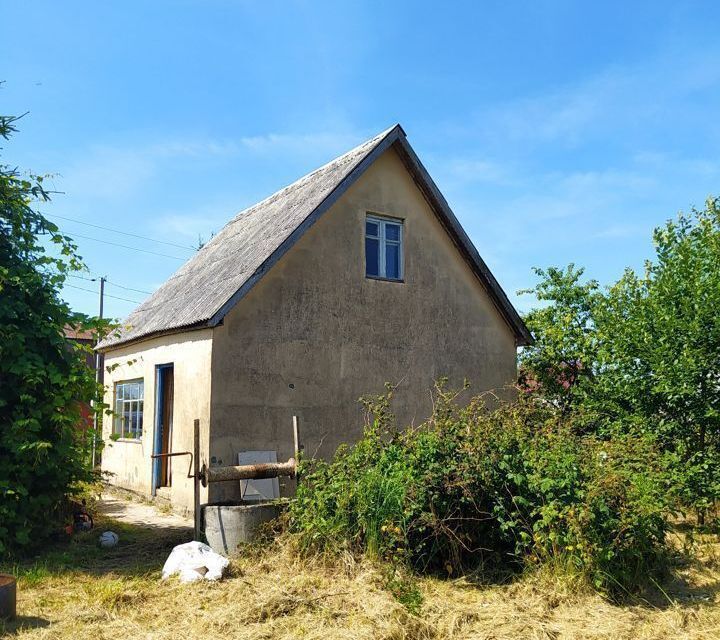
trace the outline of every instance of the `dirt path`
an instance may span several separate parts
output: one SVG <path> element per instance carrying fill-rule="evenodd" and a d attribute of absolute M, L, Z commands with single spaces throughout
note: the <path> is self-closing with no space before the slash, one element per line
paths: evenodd
<path fill-rule="evenodd" d="M 127 500 L 109 493 L 105 492 L 97 504 L 97 509 L 101 514 L 125 523 L 147 527 L 174 529 L 193 529 L 193 520 L 174 514 L 161 513 L 157 508 L 150 504 L 134 502 Z"/>

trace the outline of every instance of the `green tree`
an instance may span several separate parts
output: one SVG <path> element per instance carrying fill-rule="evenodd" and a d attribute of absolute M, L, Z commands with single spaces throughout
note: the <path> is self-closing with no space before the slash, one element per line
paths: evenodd
<path fill-rule="evenodd" d="M 536 268 L 534 273 L 542 279 L 534 289 L 522 290 L 519 294 L 532 294 L 545 305 L 535 309 L 525 315 L 525 321 L 536 341 L 534 345 L 523 348 L 520 357 L 521 385 L 539 391 L 565 413 L 582 403 L 588 384 L 593 378 L 597 344 L 594 317 L 595 310 L 602 296 L 595 280 L 583 281 L 584 270 L 571 264 L 566 269 L 551 267 L 545 270 Z"/>
<path fill-rule="evenodd" d="M 675 488 L 682 503 L 696 508 L 702 524 L 705 510 L 720 497 L 720 278 L 720 199 L 709 199 L 704 210 L 694 210 L 654 230 L 655 260 L 647 261 L 643 275 L 628 269 L 619 281 L 603 293 L 594 281 L 582 283 L 583 271 L 571 265 L 566 269 L 535 270 L 542 280 L 531 292 L 546 305 L 527 314 L 526 320 L 537 342 L 520 355 L 521 368 L 532 388 L 565 410 L 579 409 L 581 423 L 605 438 L 614 432 L 650 432 L 668 454 Z"/>
<path fill-rule="evenodd" d="M 74 243 L 33 207 L 50 199 L 41 176 L 23 175 L 11 166 L 0 164 L 0 552 L 19 550 L 43 539 L 54 525 L 52 517 L 75 484 L 91 476 L 86 450 L 88 437 L 78 428 L 81 423 L 80 402 L 96 398 L 97 390 L 93 372 L 86 366 L 83 348 L 64 339 L 64 328 L 69 325 L 81 329 L 101 329 L 101 322 L 73 312 L 60 297 L 60 288 L 69 273 L 83 268 Z M 0 135 L 6 141 L 15 130 L 16 117 L 0 115 Z"/>
<path fill-rule="evenodd" d="M 704 520 L 704 512 L 720 495 L 720 199 L 709 199 L 704 210 L 692 210 L 654 231 L 655 259 L 646 263 L 644 274 L 640 275 L 628 270 L 609 291 L 597 313 L 599 371 L 593 395 L 594 411 L 627 424 L 630 417 L 643 427 L 654 431 L 666 449 L 675 456 L 676 485 L 684 502 L 697 508 L 700 522 Z"/>

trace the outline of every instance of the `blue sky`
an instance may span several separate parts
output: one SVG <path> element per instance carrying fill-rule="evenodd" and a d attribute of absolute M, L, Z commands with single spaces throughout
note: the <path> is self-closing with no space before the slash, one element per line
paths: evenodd
<path fill-rule="evenodd" d="M 53 176 L 54 187 L 62 192 L 43 212 L 190 246 L 220 229 L 235 213 L 396 122 L 403 124 L 409 139 L 499 281 L 522 311 L 534 302 L 514 292 L 534 283 L 531 267 L 577 263 L 604 284 L 617 278 L 625 266 L 639 267 L 652 253 L 651 228 L 720 190 L 720 5 L 714 2 L 358 2 L 126 1 L 121 3 L 29 2 L 5 4 L 1 23 L 0 103 L 3 113 L 25 113 L 20 132 L 4 149 L 1 161 Z M 111 282 L 106 303 L 107 314 L 123 318 L 144 295 L 116 285 L 151 291 L 165 280 L 193 250 L 134 239 L 57 218 L 65 232 L 133 246 L 173 257 L 162 257 L 76 237 L 91 274 L 106 274 Z M 90 313 L 96 309 L 96 293 L 66 288 L 66 298 L 75 308 Z M 92 289 L 96 283 L 74 279 L 73 286 Z"/>

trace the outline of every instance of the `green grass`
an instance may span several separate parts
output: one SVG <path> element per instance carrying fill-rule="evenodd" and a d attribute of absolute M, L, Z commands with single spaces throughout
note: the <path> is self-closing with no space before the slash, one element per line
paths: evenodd
<path fill-rule="evenodd" d="M 388 565 L 346 555 L 334 561 L 300 556 L 295 538 L 287 535 L 245 549 L 242 556 L 232 561 L 228 575 L 219 583 L 181 584 L 176 578 L 161 582 L 160 571 L 172 547 L 189 539 L 187 532 L 126 524 L 100 516 L 94 531 L 56 542 L 35 555 L 15 562 L 0 562 L 0 570 L 18 575 L 18 619 L 0 625 L 0 638 L 33 638 L 113 640 L 128 638 L 168 639 L 212 636 L 218 640 L 233 639 L 323 640 L 416 638 L 438 640 L 489 636 L 501 640 L 531 637 L 589 639 L 682 638 L 703 640 L 717 637 L 720 622 L 720 545 L 716 535 L 698 536 L 696 552 L 677 568 L 677 580 L 662 585 L 668 597 L 654 605 L 618 606 L 555 575 L 528 574 L 499 585 L 483 583 L 472 576 L 455 576 L 450 580 L 393 573 Z M 109 528 L 121 537 L 118 546 L 105 550 L 98 546 L 98 536 Z"/>
<path fill-rule="evenodd" d="M 140 576 L 156 570 L 162 564 L 173 547 L 188 540 L 187 534 L 173 529 L 145 528 L 98 516 L 95 528 L 89 532 L 82 532 L 50 544 L 41 551 L 12 563 L 0 562 L 0 572 L 10 573 L 28 585 L 39 583 L 48 576 L 74 572 L 101 574 L 110 572 L 131 576 Z M 110 529 L 119 535 L 119 544 L 111 548 L 101 548 L 98 541 L 100 534 Z"/>

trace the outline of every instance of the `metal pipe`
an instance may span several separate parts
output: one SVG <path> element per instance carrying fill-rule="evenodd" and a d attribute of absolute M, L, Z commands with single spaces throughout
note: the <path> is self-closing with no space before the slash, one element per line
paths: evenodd
<path fill-rule="evenodd" d="M 186 455 L 190 455 L 190 464 L 187 476 L 188 479 L 193 478 L 193 453 L 188 451 L 182 452 L 176 452 L 168 453 L 152 454 L 151 459 L 167 458 Z"/>
<path fill-rule="evenodd" d="M 203 466 L 200 475 L 203 486 L 207 486 L 208 483 L 232 481 L 245 480 L 274 478 L 282 476 L 294 477 L 296 472 L 296 462 L 294 458 L 290 458 L 287 462 L 275 463 L 261 463 L 249 465 L 210 467 Z"/>

